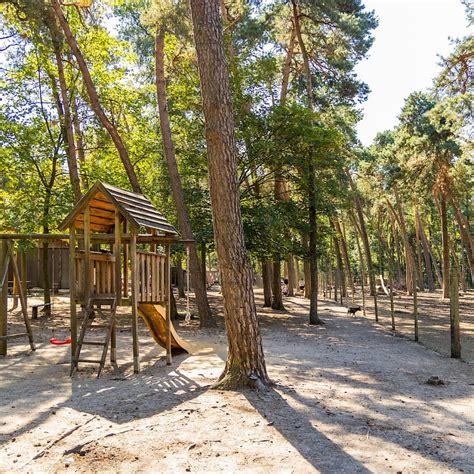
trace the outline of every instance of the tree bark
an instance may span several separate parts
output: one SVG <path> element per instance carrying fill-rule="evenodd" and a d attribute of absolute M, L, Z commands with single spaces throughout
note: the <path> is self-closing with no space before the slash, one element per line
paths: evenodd
<path fill-rule="evenodd" d="M 352 296 L 352 300 L 354 297 L 355 290 L 354 286 L 354 282 L 351 267 L 347 244 L 345 236 L 341 225 L 337 219 L 335 223 L 336 230 L 340 237 L 342 253 L 345 264 L 347 275 L 347 279 L 351 288 Z"/>
<path fill-rule="evenodd" d="M 401 232 L 404 243 L 405 249 L 406 271 L 406 280 L 407 294 L 411 295 L 413 291 L 413 269 L 415 266 L 415 261 L 411 246 L 409 239 L 405 221 L 403 209 L 400 201 L 396 187 L 393 188 L 396 201 L 397 210 L 395 210 L 393 206 L 388 199 L 386 200 L 387 204 L 399 227 Z"/>
<path fill-rule="evenodd" d="M 451 345 L 451 358 L 460 358 L 461 356 L 460 324 L 459 311 L 458 275 L 457 268 L 451 268 L 450 285 L 450 289 L 451 293 L 450 298 L 450 323 Z"/>
<path fill-rule="evenodd" d="M 366 310 L 365 289 L 365 280 L 366 278 L 364 266 L 364 261 L 362 249 L 360 243 L 359 237 L 360 233 L 357 222 L 353 214 L 352 209 L 350 213 L 350 218 L 354 231 L 354 236 L 358 252 L 361 270 L 361 285 L 362 303 L 362 307 L 363 315 L 366 316 Z"/>
<path fill-rule="evenodd" d="M 77 158 L 77 162 L 79 166 L 79 173 L 82 184 L 85 189 L 89 187 L 86 169 L 85 145 L 79 118 L 78 113 L 77 100 L 75 94 L 71 100 L 71 108 L 73 123 L 73 127 L 75 142 L 75 146 Z"/>
<path fill-rule="evenodd" d="M 425 264 L 425 271 L 426 269 L 428 288 L 431 293 L 435 290 L 433 271 L 431 263 L 430 252 L 429 246 L 421 219 L 418 209 L 416 209 L 416 219 L 423 251 L 423 256 Z"/>
<path fill-rule="evenodd" d="M 297 285 L 296 279 L 295 276 L 295 264 L 294 259 L 292 255 L 290 255 L 287 260 L 288 274 L 288 296 L 294 296 L 294 290 Z"/>
<path fill-rule="evenodd" d="M 155 42 L 155 65 L 157 100 L 159 112 L 161 134 L 163 143 L 164 153 L 167 165 L 171 188 L 176 208 L 179 226 L 184 239 L 194 239 L 187 207 L 185 201 L 178 168 L 170 124 L 167 100 L 166 89 L 164 42 L 164 38 L 165 34 L 162 28 L 158 27 L 156 31 Z M 195 243 L 190 246 L 190 272 L 191 285 L 194 290 L 199 314 L 201 327 L 212 326 L 216 324 L 211 312 L 207 296 L 205 281 L 205 274 L 200 266 Z M 205 268 L 205 261 L 202 266 Z"/>
<path fill-rule="evenodd" d="M 59 23 L 64 33 L 65 37 L 70 49 L 76 60 L 82 76 L 90 100 L 91 106 L 97 117 L 109 134 L 118 152 L 123 164 L 130 183 L 134 192 L 141 193 L 141 189 L 126 147 L 117 129 L 107 117 L 100 103 L 99 97 L 88 68 L 87 64 L 75 38 L 70 28 L 68 21 L 64 15 L 58 0 L 51 0 L 51 4 L 56 14 Z"/>
<path fill-rule="evenodd" d="M 347 291 L 346 278 L 343 261 L 339 236 L 336 231 L 336 233 L 333 238 L 336 256 L 337 265 L 339 277 L 339 281 L 340 287 L 341 297 L 347 297 Z"/>
<path fill-rule="evenodd" d="M 281 310 L 281 311 L 285 310 L 283 303 L 283 298 L 281 286 L 281 265 L 280 261 L 273 261 L 272 266 L 272 301 L 271 308 L 275 310 Z"/>
<path fill-rule="evenodd" d="M 271 262 L 267 261 L 262 261 L 262 280 L 263 284 L 264 302 L 263 307 L 271 307 L 272 301 L 272 266 Z"/>
<path fill-rule="evenodd" d="M 420 233 L 419 222 L 417 218 L 418 214 L 418 209 L 415 204 L 415 223 L 416 245 L 416 250 L 417 266 L 418 276 L 417 281 L 421 291 L 424 291 L 425 286 L 424 285 L 424 278 L 422 265 L 421 254 L 421 237 Z"/>
<path fill-rule="evenodd" d="M 273 266 L 272 279 L 273 277 L 272 288 L 273 298 L 271 308 L 277 310 L 284 310 L 283 297 L 281 290 L 281 263 L 280 255 L 276 255 L 273 262 Z M 280 96 L 280 105 L 284 105 L 286 101 L 289 79 L 290 67 L 294 49 L 294 32 L 292 27 L 291 35 L 284 64 L 282 84 Z M 282 172 L 280 168 L 275 171 L 274 190 L 274 198 L 277 203 L 287 200 L 289 196 L 288 196 L 286 184 L 282 176 Z"/>
<path fill-rule="evenodd" d="M 353 180 L 349 170 L 346 167 L 345 173 L 348 178 L 351 189 L 353 193 L 353 198 L 359 220 L 360 231 L 363 244 L 366 256 L 367 262 L 367 267 L 369 279 L 370 293 L 371 297 L 376 295 L 375 280 L 371 251 L 362 206 L 357 188 Z"/>
<path fill-rule="evenodd" d="M 186 298 L 186 295 L 184 287 L 184 278 L 182 264 L 182 257 L 180 253 L 179 252 L 176 256 L 177 281 L 178 291 L 178 297 L 179 299 L 184 298 Z"/>
<path fill-rule="evenodd" d="M 53 45 L 57 67 L 61 98 L 61 103 L 59 104 L 62 126 L 65 132 L 65 139 L 64 144 L 67 157 L 69 175 L 75 201 L 78 202 L 82 196 L 77 161 L 72 118 L 70 103 L 64 69 L 64 66 L 61 54 L 61 47 L 58 38 L 55 38 L 53 32 L 51 32 Z"/>
<path fill-rule="evenodd" d="M 474 285 L 474 244 L 469 223 L 459 207 L 455 199 L 451 197 L 450 201 L 452 206 L 454 210 L 456 220 L 459 226 L 462 244 L 466 253 L 471 276 L 471 280 Z"/>
<path fill-rule="evenodd" d="M 307 197 L 308 201 L 309 223 L 310 228 L 309 233 L 309 260 L 310 286 L 310 305 L 309 324 L 324 324 L 318 315 L 318 277 L 317 254 L 317 217 L 316 194 L 316 182 L 314 162 L 312 156 L 306 156 L 307 165 L 308 183 Z M 305 80 L 306 84 L 307 102 L 309 110 L 313 111 L 314 105 L 314 98 L 312 80 L 308 54 L 303 40 L 300 22 L 300 16 L 299 7 L 296 1 L 292 0 L 294 30 L 303 59 Z"/>
<path fill-rule="evenodd" d="M 245 247 L 237 173 L 237 152 L 234 133 L 233 115 L 230 92 L 229 73 L 224 50 L 223 31 L 218 0 L 190 0 L 196 50 L 197 54 L 205 123 L 208 160 L 209 180 L 216 249 L 218 255 L 224 305 L 224 315 L 228 340 L 228 353 L 226 366 L 216 387 L 230 389 L 247 386 L 262 387 L 270 383 L 266 368 L 252 285 L 253 281 L 252 271 Z"/>
<path fill-rule="evenodd" d="M 45 305 L 44 312 L 46 316 L 51 316 L 51 297 L 50 288 L 51 286 L 49 268 L 49 245 L 47 240 L 43 240 L 41 251 L 42 255 L 42 268 L 43 290 L 43 301 Z M 51 203 L 51 192 L 52 184 L 50 188 L 45 188 L 45 197 L 43 205 L 43 234 L 49 234 L 49 223 Z"/>
<path fill-rule="evenodd" d="M 449 299 L 450 295 L 449 286 L 450 265 L 449 252 L 449 238 L 448 229 L 447 214 L 446 197 L 444 194 L 440 194 L 439 200 L 440 208 L 441 225 L 442 237 L 442 245 L 443 284 L 443 299 Z"/>

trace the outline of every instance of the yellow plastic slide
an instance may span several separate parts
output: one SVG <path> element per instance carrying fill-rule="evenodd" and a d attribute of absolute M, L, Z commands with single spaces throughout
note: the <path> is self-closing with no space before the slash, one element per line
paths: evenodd
<path fill-rule="evenodd" d="M 150 333 L 157 343 L 164 348 L 166 348 L 166 309 L 160 305 L 148 303 L 139 303 L 138 308 L 139 314 L 144 321 L 149 330 Z M 183 353 L 191 353 L 190 346 L 178 336 L 172 324 L 171 325 L 171 346 L 173 355 Z"/>

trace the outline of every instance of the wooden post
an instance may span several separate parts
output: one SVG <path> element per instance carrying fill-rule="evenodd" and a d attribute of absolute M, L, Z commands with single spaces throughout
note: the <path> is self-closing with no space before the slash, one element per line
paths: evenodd
<path fill-rule="evenodd" d="M 11 311 L 15 310 L 18 306 L 19 300 L 19 291 L 18 287 L 21 283 L 14 275 L 13 280 L 13 287 L 12 289 L 13 303 L 12 307 L 10 311 Z M 19 254 L 15 255 L 14 254 L 13 258 L 17 259 Z"/>
<path fill-rule="evenodd" d="M 419 341 L 418 318 L 418 313 L 417 290 L 417 269 L 415 264 L 414 263 L 412 270 L 413 292 L 413 306 L 414 328 L 414 337 L 415 343 Z"/>
<path fill-rule="evenodd" d="M 134 372 L 138 374 L 140 370 L 139 351 L 138 328 L 138 275 L 137 258 L 136 235 L 136 229 L 132 228 L 131 231 L 130 253 L 131 267 L 131 292 L 132 314 L 132 325 L 133 347 L 133 358 Z"/>
<path fill-rule="evenodd" d="M 0 241 L 0 256 L 0 336 L 3 336 L 0 339 L 0 355 L 5 356 L 7 355 L 7 340 L 5 337 L 7 334 L 7 315 L 8 293 L 8 262 L 9 258 L 7 250 L 7 245 L 6 241 Z"/>
<path fill-rule="evenodd" d="M 123 297 L 127 298 L 129 296 L 128 291 L 128 283 L 129 279 L 128 276 L 129 266 L 128 268 L 129 262 L 129 245 L 124 243 L 123 260 L 124 263 L 123 267 Z M 124 233 L 126 234 L 128 230 L 128 223 L 125 219 L 123 226 L 124 224 Z"/>
<path fill-rule="evenodd" d="M 73 222 L 70 227 L 69 242 L 69 274 L 70 296 L 70 326 L 71 348 L 71 365 L 76 352 L 77 340 L 77 325 L 76 302 L 76 260 L 75 262 L 76 232 L 75 225 Z"/>
<path fill-rule="evenodd" d="M 115 286 L 116 306 L 120 306 L 122 303 L 122 292 L 121 251 L 121 236 L 120 213 L 115 209 L 115 226 L 114 230 L 115 238 L 114 244 L 115 264 Z M 111 332 L 111 351 L 110 358 L 112 364 L 116 364 L 116 324 L 115 320 Z"/>
<path fill-rule="evenodd" d="M 458 276 L 458 270 L 455 265 L 451 265 L 450 272 L 450 321 L 451 343 L 451 358 L 461 358 L 461 352 L 460 329 L 459 304 L 459 291 L 458 287 L 459 283 Z"/>
<path fill-rule="evenodd" d="M 393 287 L 393 272 L 392 264 L 390 261 L 389 266 L 389 276 L 390 294 L 389 292 L 390 302 L 391 322 L 391 329 L 395 331 L 395 323 L 394 308 Z"/>
<path fill-rule="evenodd" d="M 157 247 L 156 243 L 151 243 L 150 245 L 150 249 L 151 253 L 156 253 L 157 249 Z M 151 233 L 152 235 L 156 235 L 156 230 L 154 229 L 152 229 Z"/>
<path fill-rule="evenodd" d="M 166 246 L 166 258 L 165 277 L 166 311 L 166 361 L 167 365 L 171 365 L 172 361 L 171 344 L 171 290 L 170 257 L 170 246 L 168 243 Z"/>
<path fill-rule="evenodd" d="M 121 239 L 120 218 L 120 214 L 116 209 L 115 214 L 115 246 L 114 250 L 115 256 L 115 288 L 117 303 L 117 305 L 121 305 L 122 293 L 121 254 Z"/>
<path fill-rule="evenodd" d="M 11 241 L 7 241 L 8 252 L 9 252 L 13 270 L 14 276 L 18 283 L 18 291 L 19 297 L 21 304 L 22 312 L 29 340 L 30 346 L 32 351 L 36 350 L 33 338 L 32 330 L 28 319 L 27 304 L 26 295 L 24 294 L 22 285 L 20 283 L 20 276 L 17 263 L 15 257 L 13 246 Z"/>
<path fill-rule="evenodd" d="M 22 285 L 25 296 L 27 299 L 27 290 L 28 292 L 27 283 L 27 264 L 26 251 L 22 248 L 20 255 L 20 269 L 21 271 Z"/>
<path fill-rule="evenodd" d="M 90 208 L 88 203 L 84 211 L 84 301 L 87 306 L 88 304 L 90 295 L 91 295 L 91 269 L 90 262 L 91 264 L 90 253 L 91 238 L 90 219 Z"/>

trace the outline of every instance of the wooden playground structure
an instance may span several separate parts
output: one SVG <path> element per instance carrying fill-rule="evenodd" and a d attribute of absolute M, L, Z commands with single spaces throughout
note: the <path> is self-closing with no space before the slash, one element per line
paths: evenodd
<path fill-rule="evenodd" d="M 7 339 L 28 336 L 31 348 L 35 350 L 32 330 L 28 320 L 26 290 L 20 279 L 20 273 L 14 257 L 13 241 L 31 239 L 69 239 L 71 375 L 78 369 L 79 363 L 98 364 L 98 377 L 105 364 L 109 346 L 111 363 L 116 366 L 116 310 L 118 306 L 131 306 L 131 324 L 133 343 L 133 365 L 135 374 L 140 371 L 138 328 L 138 316 L 142 318 L 156 342 L 166 348 L 166 362 L 171 365 L 173 353 L 190 352 L 185 342 L 180 339 L 172 326 L 170 306 L 171 293 L 170 264 L 170 246 L 175 243 L 188 244 L 192 241 L 181 240 L 176 230 L 144 195 L 124 190 L 98 181 L 77 204 L 59 227 L 60 231 L 70 230 L 68 234 L 0 234 L 1 249 L 0 256 L 0 355 L 7 355 Z M 13 273 L 17 284 L 26 333 L 7 334 L 7 314 L 8 270 L 10 264 L 13 268 Z M 98 345 L 101 356 L 92 358 L 81 354 L 86 345 L 88 349 Z M 97 315 L 105 316 L 107 323 L 96 324 Z M 78 314 L 82 316 L 81 327 L 78 332 Z M 83 309 L 78 313 L 77 304 Z"/>

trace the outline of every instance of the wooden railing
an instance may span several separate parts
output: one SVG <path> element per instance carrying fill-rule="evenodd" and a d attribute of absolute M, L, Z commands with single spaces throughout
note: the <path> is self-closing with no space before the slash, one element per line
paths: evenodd
<path fill-rule="evenodd" d="M 158 303 L 166 301 L 166 286 L 167 282 L 166 265 L 166 256 L 153 253 L 141 252 L 137 252 L 138 274 L 139 285 L 138 302 L 149 302 Z"/>
<path fill-rule="evenodd" d="M 114 294 L 116 290 L 115 287 L 115 256 L 110 254 L 106 254 L 98 252 L 90 252 L 90 269 L 91 295 Z M 84 252 L 77 252 L 75 263 L 75 271 L 77 286 L 77 294 L 79 297 L 84 296 Z"/>

